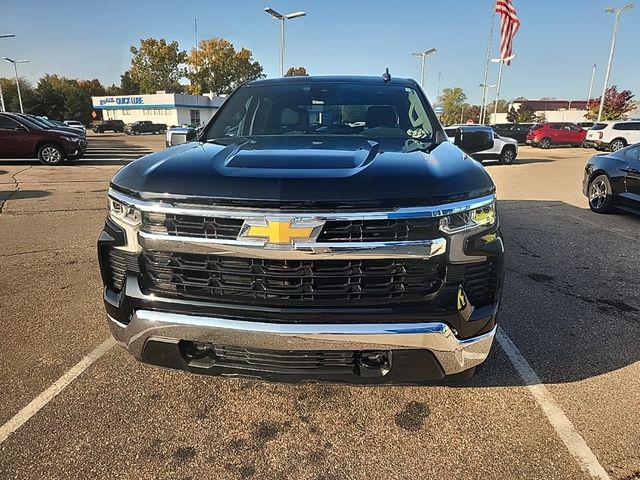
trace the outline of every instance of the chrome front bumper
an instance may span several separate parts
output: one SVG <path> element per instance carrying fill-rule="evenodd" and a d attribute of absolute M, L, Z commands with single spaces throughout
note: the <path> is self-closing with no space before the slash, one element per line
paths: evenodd
<path fill-rule="evenodd" d="M 495 328 L 489 332 L 469 339 L 460 340 L 446 324 L 438 322 L 418 323 L 354 324 L 287 324 L 234 320 L 213 317 L 197 316 L 145 310 L 138 310 L 132 316 L 129 324 L 125 325 L 109 317 L 109 326 L 116 341 L 138 359 L 142 358 L 143 351 L 148 340 L 176 343 L 183 340 L 246 348 L 298 351 L 371 350 L 424 349 L 433 353 L 446 375 L 456 374 L 480 364 L 487 358 L 495 333 Z"/>

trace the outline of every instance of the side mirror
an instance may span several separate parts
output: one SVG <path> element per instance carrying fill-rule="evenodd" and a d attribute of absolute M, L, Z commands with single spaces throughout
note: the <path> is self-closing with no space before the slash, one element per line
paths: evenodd
<path fill-rule="evenodd" d="M 197 137 L 197 133 L 195 129 L 191 128 L 172 128 L 167 131 L 166 146 L 169 147 L 178 145 L 189 142 L 193 140 Z"/>
<path fill-rule="evenodd" d="M 468 154 L 471 154 L 493 148 L 494 142 L 493 135 L 491 131 L 485 128 L 458 128 L 455 135 L 454 142 L 458 147 Z"/>

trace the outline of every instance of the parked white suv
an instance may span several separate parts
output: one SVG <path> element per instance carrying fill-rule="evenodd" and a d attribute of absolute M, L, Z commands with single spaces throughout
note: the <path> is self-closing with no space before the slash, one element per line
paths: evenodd
<path fill-rule="evenodd" d="M 491 127 L 484 127 L 488 129 L 493 136 L 493 148 L 472 154 L 473 158 L 479 161 L 488 160 L 498 160 L 502 164 L 513 164 L 518 154 L 518 141 L 509 137 L 505 137 L 495 133 Z M 445 128 L 445 133 L 453 143 L 455 136 L 455 132 L 457 128 L 463 128 L 472 126 L 477 128 L 479 125 L 460 124 L 462 125 L 452 125 Z"/>
<path fill-rule="evenodd" d="M 596 123 L 587 133 L 585 143 L 599 150 L 609 150 L 613 152 L 617 151 L 629 145 L 640 142 L 640 121 L 613 121 L 609 122 Z"/>
<path fill-rule="evenodd" d="M 65 120 L 63 123 L 69 127 L 72 128 L 76 129 L 80 131 L 84 134 L 86 135 L 86 129 L 85 127 L 81 122 L 73 120 Z"/>

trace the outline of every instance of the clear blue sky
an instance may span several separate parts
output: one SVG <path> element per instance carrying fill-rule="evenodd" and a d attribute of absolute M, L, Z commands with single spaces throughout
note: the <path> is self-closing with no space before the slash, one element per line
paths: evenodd
<path fill-rule="evenodd" d="M 40 0 L 2 0 L 0 7 L 0 33 L 16 33 L 16 39 L 0 39 L 0 55 L 28 59 L 32 62 L 19 67 L 22 75 L 34 82 L 45 72 L 78 78 L 97 78 L 105 84 L 119 83 L 119 75 L 128 67 L 130 60 L 129 46 L 138 43 L 140 38 L 161 37 L 178 41 L 183 49 L 190 49 L 194 42 L 193 19 L 197 17 L 200 39 L 214 36 L 228 39 L 237 47 L 249 48 L 270 77 L 278 74 L 279 24 L 262 11 L 266 5 L 284 13 L 303 9 L 309 16 L 287 22 L 286 66 L 303 65 L 312 74 L 381 74 L 388 65 L 391 75 L 418 78 L 420 74 L 419 59 L 411 57 L 410 52 L 436 47 L 439 51 L 427 61 L 427 92 L 433 100 L 437 93 L 438 72 L 442 72 L 441 88 L 462 86 L 471 102 L 478 103 L 493 0 L 321 0 L 150 1 Z M 527 97 L 586 98 L 588 91 L 592 63 L 598 66 L 593 96 L 599 95 L 604 77 L 614 17 L 604 12 L 605 7 L 623 5 L 627 0 L 514 0 L 522 26 L 515 40 L 516 60 L 505 69 L 502 98 Z M 632 90 L 640 98 L 640 65 L 638 49 L 638 31 L 640 27 L 640 1 L 636 8 L 623 14 L 611 83 Z M 1 62 L 0 77 L 13 74 L 10 64 Z M 497 66 L 492 66 L 490 84 L 497 80 Z M 495 45 L 492 54 L 499 55 Z"/>

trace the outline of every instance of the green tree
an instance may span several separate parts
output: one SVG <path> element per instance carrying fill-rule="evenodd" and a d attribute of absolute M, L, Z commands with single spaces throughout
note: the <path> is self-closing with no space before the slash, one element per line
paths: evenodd
<path fill-rule="evenodd" d="M 508 113 L 507 118 L 508 122 L 521 123 L 529 123 L 534 121 L 536 117 L 535 113 L 532 107 L 527 103 L 522 103 L 519 109 L 515 110 L 513 106 L 511 108 Z"/>
<path fill-rule="evenodd" d="M 285 75 L 285 77 L 298 76 L 309 76 L 305 67 L 290 67 L 287 71 Z"/>
<path fill-rule="evenodd" d="M 443 89 L 442 93 L 438 99 L 439 105 L 441 105 L 443 109 L 443 113 L 440 120 L 446 125 L 449 125 L 459 123 L 462 111 L 462 108 L 466 100 L 466 96 L 461 87 L 456 87 L 454 88 L 447 88 Z"/>
<path fill-rule="evenodd" d="M 614 85 L 606 89 L 604 100 L 603 111 L 601 120 L 605 121 L 618 120 L 624 118 L 626 114 L 632 111 L 635 107 L 633 100 L 634 94 L 629 90 L 618 91 L 617 86 Z M 589 120 L 597 120 L 598 116 L 601 99 L 602 97 L 590 100 L 587 107 L 588 113 L 584 116 Z"/>
<path fill-rule="evenodd" d="M 0 78 L 0 84 L 2 91 L 6 110 L 10 112 L 20 112 L 20 105 L 15 82 L 15 78 Z M 32 113 L 35 102 L 35 93 L 32 85 L 25 78 L 19 78 L 20 90 L 23 106 L 25 113 Z"/>
<path fill-rule="evenodd" d="M 461 114 L 462 123 L 466 123 L 470 121 L 474 123 L 479 123 L 480 110 L 479 106 L 467 104 L 465 102 L 463 111 Z"/>
<path fill-rule="evenodd" d="M 201 93 L 211 91 L 219 94 L 224 93 L 229 93 L 240 84 L 246 81 L 264 77 L 263 68 L 258 62 L 253 59 L 251 50 L 243 48 L 237 52 L 233 44 L 226 40 L 218 38 L 212 38 L 200 41 L 197 49 L 193 49 L 186 60 L 189 67 L 186 75 L 191 84 L 189 90 L 194 93 Z"/>
<path fill-rule="evenodd" d="M 131 46 L 130 50 L 133 56 L 129 73 L 132 81 L 140 87 L 138 93 L 152 93 L 163 90 L 169 92 L 183 92 L 183 87 L 180 83 L 180 79 L 185 75 L 182 66 L 186 59 L 187 55 L 185 51 L 180 50 L 177 41 L 168 42 L 164 39 L 147 38 L 149 39 L 141 39 L 139 47 Z"/>

